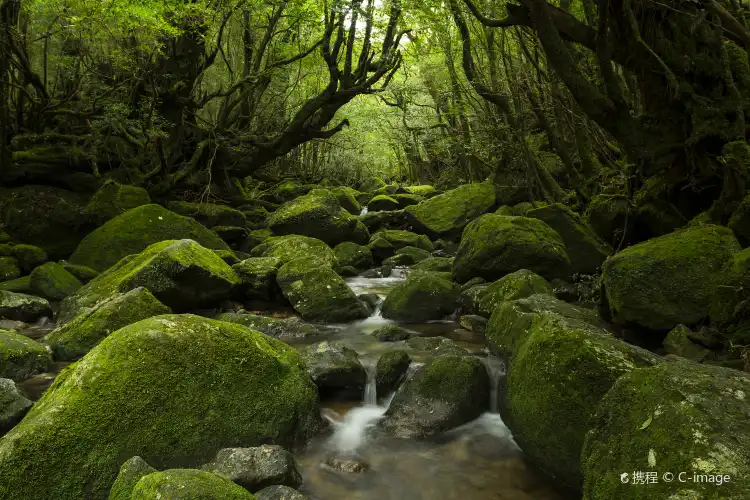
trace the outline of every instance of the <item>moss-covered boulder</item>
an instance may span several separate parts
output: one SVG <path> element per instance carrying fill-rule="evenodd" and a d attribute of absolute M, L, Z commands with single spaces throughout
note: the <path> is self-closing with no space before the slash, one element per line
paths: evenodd
<path fill-rule="evenodd" d="M 750 319 L 744 311 L 750 311 L 750 249 L 746 249 L 734 254 L 724 265 L 716 277 L 717 285 L 711 300 L 709 313 L 711 322 L 731 340 L 735 345 L 745 345 L 750 344 Z"/>
<path fill-rule="evenodd" d="M 458 283 L 463 283 L 475 277 L 481 277 L 487 280 L 495 280 L 520 269 L 528 269 L 547 279 L 570 277 L 570 264 L 564 243 L 558 234 L 546 224 L 540 220 L 524 217 L 515 217 L 487 214 L 480 217 L 467 226 L 463 234 L 453 266 L 453 277 Z"/>
<path fill-rule="evenodd" d="M 78 279 L 82 283 L 87 283 L 96 277 L 100 274 L 99 272 L 86 266 L 82 266 L 68 263 L 64 261 L 60 261 L 63 268 Z"/>
<path fill-rule="evenodd" d="M 13 257 L 0 257 L 0 282 L 10 281 L 19 278 L 21 275 L 21 269 L 19 263 L 17 259 Z"/>
<path fill-rule="evenodd" d="M 377 339 L 384 342 L 393 342 L 406 340 L 417 334 L 417 333 L 394 324 L 390 324 L 378 328 L 371 333 L 372 336 Z"/>
<path fill-rule="evenodd" d="M 399 438 L 424 438 L 434 436 L 479 417 L 489 406 L 490 381 L 486 368 L 478 358 L 467 356 L 441 355 L 429 361 L 416 372 L 396 393 L 383 419 L 378 425 Z"/>
<path fill-rule="evenodd" d="M 385 229 L 403 229 L 407 224 L 403 210 L 394 210 L 392 211 L 383 211 L 369 212 L 359 216 L 359 220 L 364 224 L 371 233 Z"/>
<path fill-rule="evenodd" d="M 416 247 L 408 246 L 397 250 L 393 256 L 382 261 L 383 265 L 400 266 L 409 266 L 425 260 L 431 257 L 430 252 Z"/>
<path fill-rule="evenodd" d="M 339 266 L 343 267 L 350 266 L 358 270 L 365 270 L 373 267 L 374 263 L 373 257 L 371 252 L 367 247 L 351 242 L 345 242 L 338 245 L 333 249 L 338 262 Z"/>
<path fill-rule="evenodd" d="M 273 232 L 268 229 L 258 229 L 256 230 L 250 231 L 239 247 L 240 251 L 245 252 L 250 252 L 264 242 L 264 241 L 273 236 Z"/>
<path fill-rule="evenodd" d="M 302 484 L 302 478 L 297 469 L 294 457 L 285 449 L 277 445 L 263 445 L 258 447 L 236 448 L 227 448 L 220 450 L 212 461 L 200 469 L 213 473 L 230 480 L 251 493 L 272 485 L 285 485 L 297 488 Z"/>
<path fill-rule="evenodd" d="M 51 365 L 52 360 L 50 352 L 41 344 L 25 336 L 10 331 L 0 330 L 0 378 L 6 378 L 14 380 L 23 380 L 35 374 L 47 371 Z"/>
<path fill-rule="evenodd" d="M 544 207 L 532 209 L 526 213 L 527 217 L 538 219 L 546 223 L 560 235 L 566 247 L 573 273 L 594 274 L 613 250 L 599 238 L 576 213 L 559 203 Z"/>
<path fill-rule="evenodd" d="M 466 184 L 452 190 L 425 200 L 417 205 L 408 206 L 404 211 L 407 219 L 417 232 L 428 235 L 433 239 L 444 237 L 451 239 L 457 239 L 466 225 L 474 219 L 492 209 L 495 204 L 495 188 L 489 183 Z"/>
<path fill-rule="evenodd" d="M 84 224 L 85 220 L 84 212 L 87 199 L 76 193 L 53 187 L 29 185 L 8 191 L 0 197 L 0 219 L 4 224 L 3 229 L 16 241 L 41 247 L 51 259 L 67 258 L 76 247 L 85 234 Z"/>
<path fill-rule="evenodd" d="M 150 197 L 145 189 L 134 186 L 120 184 L 114 181 L 109 180 L 102 185 L 94 194 L 85 208 L 84 214 L 89 221 L 97 225 L 100 225 L 109 220 L 133 208 L 151 203 Z"/>
<path fill-rule="evenodd" d="M 589 204 L 585 213 L 586 222 L 605 243 L 615 248 L 619 247 L 621 242 L 628 243 L 633 231 L 635 215 L 634 210 L 626 196 L 607 194 L 599 194 L 593 198 Z"/>
<path fill-rule="evenodd" d="M 386 186 L 386 184 L 384 180 L 378 177 L 371 177 L 366 179 L 361 183 L 359 187 L 360 191 L 365 192 L 372 192 L 376 190 Z"/>
<path fill-rule="evenodd" d="M 125 461 L 120 468 L 119 472 L 109 494 L 108 500 L 131 500 L 133 489 L 140 479 L 157 471 L 138 455 Z"/>
<path fill-rule="evenodd" d="M 398 201 L 390 196 L 384 195 L 377 195 L 370 200 L 367 206 L 369 212 L 386 211 L 390 211 L 397 210 L 401 208 Z"/>
<path fill-rule="evenodd" d="M 376 394 L 380 397 L 387 397 L 397 389 L 399 385 L 406 377 L 411 361 L 410 356 L 403 350 L 392 349 L 386 352 L 378 359 L 375 370 Z"/>
<path fill-rule="evenodd" d="M 11 247 L 11 253 L 17 259 L 22 271 L 29 273 L 35 268 L 48 260 L 47 253 L 42 248 L 32 245 L 22 244 L 18 244 Z"/>
<path fill-rule="evenodd" d="M 414 195 L 422 196 L 422 197 L 430 195 L 436 192 L 436 187 L 429 185 L 415 185 L 413 186 L 405 186 L 404 188 L 407 193 Z"/>
<path fill-rule="evenodd" d="M 0 497 L 9 500 L 52 498 L 62 500 L 105 499 L 124 457 L 140 456 L 156 468 L 195 466 L 209 461 L 220 448 L 239 445 L 251 446 L 269 442 L 290 446 L 303 444 L 320 422 L 317 393 L 298 354 L 281 342 L 241 326 L 190 315 L 165 315 L 147 319 L 121 329 L 109 336 L 78 362 L 65 369 L 21 423 L 0 441 Z"/>
<path fill-rule="evenodd" d="M 13 380 L 5 378 L 0 378 L 0 438 L 22 420 L 22 419 L 32 406 L 32 402 L 20 394 L 16 385 Z"/>
<path fill-rule="evenodd" d="M 300 354 L 305 362 L 309 373 L 318 388 L 322 398 L 361 401 L 363 396 L 367 379 L 366 371 L 360 362 L 356 351 L 336 342 L 324 341 L 301 349 Z"/>
<path fill-rule="evenodd" d="M 4 290 L 0 290 L 0 318 L 32 323 L 43 317 L 52 318 L 53 312 L 49 303 L 46 299 L 22 293 L 18 293 Z"/>
<path fill-rule="evenodd" d="M 269 214 L 268 209 L 264 206 L 255 205 L 249 204 L 251 205 L 243 205 L 238 207 L 237 210 L 241 211 L 245 215 L 246 223 L 246 228 L 255 230 L 261 229 L 266 227 L 266 220 Z"/>
<path fill-rule="evenodd" d="M 750 245 L 750 195 L 747 195 L 741 202 L 731 216 L 727 224 L 727 225 L 735 234 L 744 248 Z M 704 217 L 710 217 L 707 213 Z"/>
<path fill-rule="evenodd" d="M 152 204 L 134 208 L 110 220 L 84 238 L 69 260 L 70 263 L 87 266 L 98 271 L 102 271 L 114 265 L 123 257 L 141 252 L 151 244 L 166 240 L 183 239 L 191 239 L 210 249 L 229 249 L 226 243 L 213 232 L 189 217 L 183 217 L 158 205 Z"/>
<path fill-rule="evenodd" d="M 296 490 L 287 486 L 281 485 L 272 485 L 274 486 L 269 486 L 259 491 L 254 493 L 256 500 L 309 500 L 307 497 Z"/>
<path fill-rule="evenodd" d="M 279 291 L 276 282 L 277 273 L 282 264 L 278 258 L 272 257 L 254 257 L 242 261 L 232 266 L 240 281 L 238 289 L 244 298 L 251 299 L 258 299 L 272 301 L 277 297 Z"/>
<path fill-rule="evenodd" d="M 708 316 L 712 297 L 717 289 L 718 281 L 715 277 L 725 264 L 741 248 L 730 229 L 719 226 L 706 225 L 685 229 L 632 246 L 607 259 L 603 266 L 602 283 L 612 320 L 620 325 L 632 325 L 653 330 L 669 330 L 678 324 L 693 325 Z"/>
<path fill-rule="evenodd" d="M 750 487 L 750 428 L 746 422 L 750 413 L 750 376 L 739 371 L 697 364 L 689 361 L 677 361 L 631 371 L 620 378 L 601 401 L 587 435 L 581 458 L 584 481 L 584 499 L 616 498 L 626 500 L 652 498 L 746 498 Z M 671 471 L 674 475 L 674 482 L 659 481 L 642 488 L 621 482 L 620 473 L 634 470 Z M 727 476 L 719 486 L 715 479 L 716 475 Z M 714 481 L 709 481 L 706 475 L 714 475 Z"/>
<path fill-rule="evenodd" d="M 522 269 L 509 274 L 498 280 L 488 285 L 483 291 L 477 301 L 476 308 L 479 314 L 489 317 L 500 303 L 519 299 L 531 296 L 537 294 L 551 294 L 553 289 L 549 282 L 535 273 L 526 269 Z"/>
<path fill-rule="evenodd" d="M 317 238 L 330 245 L 335 245 L 344 241 L 354 241 L 363 245 L 366 241 L 357 230 L 358 219 L 343 209 L 336 198 L 328 190 L 316 189 L 306 195 L 287 202 L 269 216 L 268 221 L 268 227 L 277 235 L 302 235 Z"/>
<path fill-rule="evenodd" d="M 133 489 L 130 499 L 135 500 L 255 500 L 254 496 L 242 487 L 225 478 L 209 472 L 192 469 L 173 469 L 164 471 L 152 473 L 140 479 Z"/>
<path fill-rule="evenodd" d="M 372 234 L 368 246 L 377 262 L 381 262 L 385 259 L 392 256 L 400 249 L 409 246 L 419 248 L 430 252 L 434 251 L 434 246 L 430 240 L 426 236 L 407 231 L 399 230 L 383 230 Z"/>
<path fill-rule="evenodd" d="M 60 324 L 64 324 L 80 313 L 117 293 L 122 293 L 141 287 L 148 289 L 158 300 L 175 311 L 181 312 L 201 307 L 210 307 L 229 297 L 233 288 L 239 284 L 239 279 L 232 269 L 212 251 L 191 240 L 168 240 L 151 245 L 138 255 L 126 257 L 117 264 L 64 299 L 61 303 L 57 319 Z"/>
<path fill-rule="evenodd" d="M 250 252 L 253 257 L 274 257 L 280 260 L 284 264 L 292 260 L 305 257 L 318 260 L 327 263 L 332 266 L 337 264 L 336 256 L 332 249 L 325 243 L 319 239 L 298 235 L 288 235 L 290 236 L 272 237 L 268 238 Z"/>
<path fill-rule="evenodd" d="M 3 281 L 0 280 L 0 291 L 7 291 L 19 293 L 28 294 L 32 293 L 30 285 L 30 276 L 24 276 L 13 280 Z"/>
<path fill-rule="evenodd" d="M 306 320 L 325 322 L 343 322 L 366 317 L 369 311 L 366 305 L 360 301 L 346 283 L 331 267 L 314 260 L 302 258 L 284 264 L 278 272 L 277 281 L 284 295 L 301 317 Z"/>
<path fill-rule="evenodd" d="M 30 286 L 34 294 L 53 301 L 59 301 L 77 291 L 83 284 L 60 264 L 52 262 L 48 262 L 33 270 L 30 276 Z"/>
<path fill-rule="evenodd" d="M 427 272 L 446 272 L 451 273 L 454 259 L 451 257 L 430 257 L 419 262 L 412 266 L 412 270 L 415 270 Z"/>
<path fill-rule="evenodd" d="M 71 320 L 52 331 L 44 338 L 44 342 L 52 349 L 55 359 L 66 360 L 74 360 L 83 356 L 105 338 L 112 333 L 123 327 L 149 317 L 171 313 L 170 308 L 162 304 L 145 288 L 139 287 L 124 293 L 118 293 L 97 304 L 92 308 L 85 309 Z"/>
<path fill-rule="evenodd" d="M 534 315 L 529 332 L 517 348 L 508 368 L 507 385 L 504 395 L 504 419 L 524 452 L 535 464 L 575 489 L 580 486 L 580 456 L 589 421 L 601 399 L 620 376 L 640 366 L 649 366 L 658 362 L 658 357 L 649 352 L 616 339 L 587 323 L 563 317 L 553 313 L 539 313 Z"/>
<path fill-rule="evenodd" d="M 190 217 L 194 219 L 205 227 L 212 228 L 220 226 L 229 227 L 244 227 L 246 223 L 246 218 L 243 212 L 225 205 L 206 203 L 194 203 L 183 201 L 176 201 L 167 203 L 167 208 L 172 211 L 183 216 Z"/>
<path fill-rule="evenodd" d="M 296 317 L 286 318 L 276 318 L 247 313 L 221 313 L 214 318 L 218 320 L 242 325 L 270 336 L 276 338 L 283 340 L 308 339 L 314 337 L 330 335 L 338 331 L 337 329 L 323 325 L 307 323 Z"/>
<path fill-rule="evenodd" d="M 362 193 L 350 187 L 343 186 L 341 187 L 334 187 L 329 190 L 335 196 L 342 208 L 348 211 L 351 215 L 359 216 L 362 210 L 362 206 L 356 197 Z"/>
<path fill-rule="evenodd" d="M 305 195 L 314 189 L 318 188 L 319 186 L 312 184 L 305 184 L 292 180 L 285 180 L 277 185 L 273 191 L 274 198 L 280 203 L 284 203 Z"/>
<path fill-rule="evenodd" d="M 683 325 L 678 325 L 668 333 L 663 342 L 664 351 L 668 354 L 672 354 L 678 356 L 698 362 L 701 362 L 709 356 L 711 351 L 695 342 L 691 339 L 693 332 L 687 327 Z"/>
<path fill-rule="evenodd" d="M 416 273 L 409 276 L 406 280 L 399 284 L 390 291 L 383 304 L 382 313 L 384 317 L 400 321 L 415 322 L 440 319 L 454 312 L 458 304 L 458 291 L 452 282 L 438 277 L 431 273 Z"/>
<path fill-rule="evenodd" d="M 391 198 L 398 202 L 398 208 L 402 209 L 412 205 L 416 205 L 421 202 L 424 198 L 418 195 L 405 193 L 401 194 L 395 194 L 391 195 Z"/>

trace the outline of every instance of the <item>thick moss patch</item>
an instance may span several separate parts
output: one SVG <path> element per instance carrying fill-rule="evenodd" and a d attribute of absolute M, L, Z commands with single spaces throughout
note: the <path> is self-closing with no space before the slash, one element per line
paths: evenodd
<path fill-rule="evenodd" d="M 50 353 L 43 345 L 25 336 L 4 330 L 0 330 L 0 378 L 6 378 L 14 380 L 22 380 L 31 376 L 48 370 L 52 361 Z"/>
<path fill-rule="evenodd" d="M 372 253 L 367 247 L 351 242 L 345 242 L 338 245 L 333 249 L 340 267 L 350 266 L 358 270 L 365 270 L 373 267 L 374 263 Z"/>
<path fill-rule="evenodd" d="M 403 321 L 416 322 L 440 319 L 454 312 L 458 304 L 458 291 L 453 283 L 427 272 L 420 272 L 411 275 L 403 282 L 399 284 L 390 291 L 383 304 L 382 313 L 385 318 Z"/>
<path fill-rule="evenodd" d="M 64 370 L 22 422 L 0 441 L 0 498 L 11 500 L 54 498 L 60 500 L 105 499 L 120 467 L 127 458 L 138 455 L 156 468 L 193 467 L 209 461 L 219 449 L 236 445 L 250 446 L 269 441 L 290 447 L 303 443 L 320 422 L 317 392 L 296 351 L 280 342 L 238 325 L 187 315 L 167 315 L 150 318 L 128 326 L 109 336 L 83 358 Z"/>
<path fill-rule="evenodd" d="M 155 472 L 140 479 L 133 489 L 131 500 L 255 500 L 254 496 L 245 489 L 229 480 L 210 472 L 191 469 L 173 469 L 160 472 Z"/>
<path fill-rule="evenodd" d="M 167 208 L 178 214 L 195 219 L 199 223 L 209 228 L 222 226 L 227 227 L 244 227 L 246 223 L 246 218 L 244 213 L 238 210 L 225 205 L 206 203 L 194 203 L 181 201 L 167 203 Z"/>
<path fill-rule="evenodd" d="M 100 272 L 116 264 L 122 257 L 140 252 L 150 245 L 164 240 L 191 239 L 208 248 L 215 249 L 229 249 L 226 243 L 214 233 L 191 218 L 180 216 L 158 205 L 153 204 L 136 207 L 110 220 L 84 238 L 69 260 L 74 264 L 85 265 Z"/>
<path fill-rule="evenodd" d="M 549 282 L 540 276 L 526 269 L 522 269 L 507 275 L 485 287 L 477 301 L 477 307 L 478 313 L 488 317 L 492 314 L 496 307 L 503 302 L 515 300 L 538 294 L 551 294 L 553 289 Z"/>
<path fill-rule="evenodd" d="M 57 301 L 61 300 L 75 292 L 82 286 L 81 282 L 61 265 L 53 262 L 48 262 L 34 269 L 30 276 L 30 285 L 32 290 L 35 294 L 53 301 Z"/>
<path fill-rule="evenodd" d="M 133 208 L 151 203 L 150 197 L 145 189 L 136 186 L 124 185 L 118 183 L 110 180 L 104 183 L 91 198 L 84 212 L 88 220 L 99 225 Z"/>
<path fill-rule="evenodd" d="M 332 249 L 324 242 L 318 239 L 299 235 L 288 235 L 290 236 L 271 237 L 267 238 L 250 252 L 253 257 L 274 257 L 280 260 L 284 264 L 295 259 L 305 257 L 313 258 L 333 266 L 337 263 L 336 257 Z"/>
<path fill-rule="evenodd" d="M 418 204 L 407 207 L 404 211 L 407 219 L 417 232 L 429 235 L 433 240 L 441 237 L 458 238 L 466 225 L 477 217 L 491 210 L 495 204 L 495 187 L 488 183 L 466 184 L 452 190 L 425 200 Z"/>

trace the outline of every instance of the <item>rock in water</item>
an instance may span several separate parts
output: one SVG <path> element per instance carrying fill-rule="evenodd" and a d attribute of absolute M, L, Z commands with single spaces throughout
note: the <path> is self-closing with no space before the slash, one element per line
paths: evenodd
<path fill-rule="evenodd" d="M 45 346 L 25 336 L 5 330 L 0 330 L 0 378 L 9 378 L 15 380 L 22 380 L 38 373 L 46 371 L 52 363 L 51 355 Z"/>
<path fill-rule="evenodd" d="M 231 268 L 216 254 L 191 240 L 172 241 L 168 240 L 153 244 L 137 255 L 127 257 L 62 301 L 58 315 L 58 322 L 64 324 L 80 313 L 117 293 L 123 293 L 139 287 L 147 288 L 159 301 L 176 311 L 181 312 L 200 307 L 210 307 L 227 298 L 234 287 L 239 284 L 239 279 Z"/>
<path fill-rule="evenodd" d="M 328 335 L 339 331 L 335 328 L 323 325 L 306 323 L 295 317 L 282 319 L 246 313 L 222 313 L 213 318 L 219 320 L 242 325 L 261 332 L 272 337 L 284 340 L 305 338 Z"/>
<path fill-rule="evenodd" d="M 570 264 L 564 243 L 558 234 L 546 224 L 540 220 L 523 217 L 514 217 L 488 214 L 480 217 L 469 224 L 463 233 L 453 267 L 453 277 L 458 283 L 463 283 L 475 277 L 481 277 L 487 280 L 496 280 L 521 269 L 528 269 L 547 279 L 570 277 Z"/>
<path fill-rule="evenodd" d="M 409 355 L 405 351 L 396 349 L 385 352 L 379 359 L 376 366 L 375 380 L 376 382 L 376 393 L 382 397 L 386 397 L 396 390 L 399 384 L 406 374 L 411 363 Z"/>
<path fill-rule="evenodd" d="M 0 290 L 0 318 L 32 323 L 43 317 L 51 318 L 53 314 L 51 307 L 48 301 L 40 297 L 7 291 Z"/>
<path fill-rule="evenodd" d="M 676 484 L 683 494 L 678 498 L 747 498 L 750 485 L 750 381 L 748 374 L 734 370 L 697 364 L 685 359 L 631 371 L 620 378 L 599 404 L 581 455 L 584 484 L 584 499 L 616 498 L 626 500 L 645 498 L 643 490 L 621 481 L 620 473 L 635 470 L 673 471 L 675 478 L 673 483 L 661 481 L 647 485 L 649 498 L 675 498 Z M 721 484 L 706 479 L 707 475 L 727 475 L 730 479 Z M 681 472 L 685 473 L 682 478 L 676 476 Z"/>
<path fill-rule="evenodd" d="M 300 493 L 296 490 L 287 486 L 279 485 L 267 487 L 255 493 L 256 500 L 308 500 L 308 497 Z"/>
<path fill-rule="evenodd" d="M 361 401 L 364 394 L 367 377 L 365 369 L 361 364 L 355 351 L 344 346 L 339 343 L 324 341 L 305 348 L 300 353 L 306 364 L 311 377 L 317 386 L 322 397 L 348 400 Z"/>
<path fill-rule="evenodd" d="M 705 225 L 685 229 L 632 246 L 607 259 L 603 265 L 602 286 L 613 322 L 623 325 L 633 325 L 652 330 L 668 330 L 679 324 L 692 325 L 708 316 L 712 297 L 716 291 L 718 282 L 715 276 L 741 247 L 730 230 L 722 226 Z"/>
<path fill-rule="evenodd" d="M 373 331 L 371 335 L 375 338 L 383 342 L 394 342 L 406 340 L 416 334 L 416 333 L 394 324 L 390 324 L 379 328 Z"/>
<path fill-rule="evenodd" d="M 419 369 L 397 392 L 379 426 L 400 438 L 424 438 L 436 435 L 477 418 L 489 407 L 490 382 L 485 366 L 476 358 L 468 356 L 442 355 L 433 359 Z"/>
<path fill-rule="evenodd" d="M 21 395 L 12 379 L 0 378 L 0 437 L 12 429 L 22 419 L 32 406 L 32 402 Z"/>
<path fill-rule="evenodd" d="M 212 462 L 203 466 L 202 470 L 208 471 L 230 480 L 249 491 L 254 492 L 273 485 L 284 485 L 296 488 L 302 484 L 302 478 L 297 469 L 293 456 L 281 447 L 274 445 L 264 445 L 259 447 L 245 448 L 227 448 L 220 450 Z"/>
<path fill-rule="evenodd" d="M 427 272 L 412 273 L 404 282 L 399 284 L 390 291 L 383 304 L 382 312 L 384 317 L 401 321 L 415 322 L 440 319 L 454 312 L 458 304 L 458 292 L 453 283 Z"/>
<path fill-rule="evenodd" d="M 139 253 L 152 244 L 166 240 L 191 239 L 209 249 L 228 250 L 227 244 L 213 232 L 191 218 L 180 216 L 158 205 L 150 204 L 132 209 L 110 220 L 84 238 L 70 257 L 70 263 L 89 267 L 98 271 L 103 271 L 112 266 L 125 256 Z"/>
<path fill-rule="evenodd" d="M 58 327 L 47 335 L 43 341 L 52 349 L 56 359 L 65 360 L 76 360 L 84 355 L 110 334 L 125 326 L 153 316 L 171 313 L 170 309 L 157 300 L 146 288 L 139 287 L 122 294 L 119 293 L 99 303 L 92 308 L 85 309 L 70 321 Z"/>
<path fill-rule="evenodd" d="M 191 466 L 208 462 L 219 449 L 239 443 L 255 445 L 270 441 L 291 447 L 305 442 L 320 424 L 317 392 L 299 355 L 285 344 L 241 326 L 190 315 L 166 315 L 150 318 L 128 326 L 110 335 L 78 362 L 65 369 L 24 419 L 0 441 L 0 498 L 7 500 L 47 499 L 70 500 L 106 498 L 123 458 L 138 455 L 158 469 Z"/>
<path fill-rule="evenodd" d="M 253 500 L 254 496 L 243 488 L 222 477 L 208 472 L 190 469 L 174 469 L 161 472 L 156 472 L 143 477 L 135 486 L 132 493 L 131 500 Z"/>
<path fill-rule="evenodd" d="M 443 237 L 457 239 L 466 225 L 474 219 L 491 210 L 495 204 L 495 187 L 488 183 L 465 184 L 452 190 L 425 200 L 418 204 L 409 206 L 404 211 L 407 219 L 417 232 L 428 235 L 432 240 Z"/>
<path fill-rule="evenodd" d="M 430 240 L 426 236 L 407 231 L 397 230 L 383 230 L 375 233 L 371 236 L 368 246 L 376 262 L 381 262 L 385 259 L 394 255 L 397 250 L 409 246 L 419 248 L 430 252 L 434 251 L 434 246 Z"/>

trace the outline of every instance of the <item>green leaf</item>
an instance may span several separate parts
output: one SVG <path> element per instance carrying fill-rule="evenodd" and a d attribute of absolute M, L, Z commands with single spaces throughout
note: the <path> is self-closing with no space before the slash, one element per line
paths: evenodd
<path fill-rule="evenodd" d="M 652 422 L 652 415 L 649 415 L 649 416 L 646 421 L 645 420 L 641 426 L 640 425 L 640 430 L 643 430 L 647 428 Z"/>

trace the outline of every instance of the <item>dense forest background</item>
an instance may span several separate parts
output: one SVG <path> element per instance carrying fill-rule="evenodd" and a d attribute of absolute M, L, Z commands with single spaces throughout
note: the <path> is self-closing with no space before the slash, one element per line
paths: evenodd
<path fill-rule="evenodd" d="M 153 196 L 211 200 L 257 196 L 267 183 L 285 176 L 359 186 L 368 178 L 382 177 L 447 187 L 491 178 L 503 193 L 499 202 L 562 201 L 578 209 L 600 210 L 613 226 L 611 243 L 618 245 L 666 233 L 702 213 L 705 219 L 725 224 L 745 193 L 748 157 L 746 116 L 750 83 L 747 49 L 750 38 L 743 7 L 738 1 L 524 0 L 517 4 L 488 0 L 391 0 L 165 1 L 3 0 L 0 12 L 0 156 L 3 185 L 42 183 L 93 191 L 104 176 L 146 187 Z"/>

